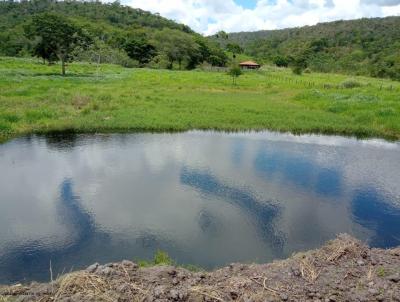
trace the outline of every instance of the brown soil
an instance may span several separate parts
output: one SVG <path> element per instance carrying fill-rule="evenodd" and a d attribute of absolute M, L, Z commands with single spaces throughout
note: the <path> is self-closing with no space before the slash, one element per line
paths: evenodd
<path fill-rule="evenodd" d="M 191 272 L 182 268 L 166 266 L 157 266 L 149 268 L 140 268 L 134 263 L 126 261 L 104 265 L 95 264 L 85 270 L 65 275 L 53 282 L 45 284 L 17 285 L 9 287 L 0 287 L 0 301 L 57 301 L 61 302 L 92 301 L 292 301 L 400 301 L 400 248 L 388 250 L 371 249 L 347 235 L 342 235 L 320 249 L 297 254 L 286 260 L 260 265 L 233 264 L 212 272 Z"/>

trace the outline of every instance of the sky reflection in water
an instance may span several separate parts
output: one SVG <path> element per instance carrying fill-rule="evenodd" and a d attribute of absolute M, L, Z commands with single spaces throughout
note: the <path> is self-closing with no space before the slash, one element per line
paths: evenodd
<path fill-rule="evenodd" d="M 177 134 L 75 135 L 22 138 L 0 145 L 0 284 L 32 280 L 48 280 L 50 259 L 55 274 L 83 267 L 94 262 L 107 262 L 125 259 L 151 258 L 157 249 L 165 250 L 180 263 L 188 263 L 210 268 L 236 261 L 246 262 L 265 261 L 285 257 L 296 251 L 317 247 L 340 232 L 348 232 L 374 246 L 387 247 L 400 245 L 400 144 L 376 140 L 362 141 L 338 137 L 310 136 L 298 136 L 265 132 L 234 134 L 203 132 L 190 132 Z"/>

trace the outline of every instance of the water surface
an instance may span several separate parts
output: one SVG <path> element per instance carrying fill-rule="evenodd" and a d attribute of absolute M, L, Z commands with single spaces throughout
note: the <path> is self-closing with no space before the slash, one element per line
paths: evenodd
<path fill-rule="evenodd" d="M 286 257 L 294 252 L 317 247 L 342 232 L 347 232 L 375 247 L 392 247 L 400 244 L 400 144 L 375 140 L 361 141 L 347 138 L 305 135 L 299 136 L 266 132 L 233 134 L 204 132 L 189 132 L 176 134 L 79 135 L 33 136 L 14 140 L 0 146 L 0 284 L 33 280 L 49 281 L 49 266 L 51 261 L 54 275 L 84 267 L 94 262 L 108 262 L 126 259 L 150 259 L 157 249 L 166 250 L 179 264 L 192 264 L 211 269 L 232 262 L 263 262 Z"/>

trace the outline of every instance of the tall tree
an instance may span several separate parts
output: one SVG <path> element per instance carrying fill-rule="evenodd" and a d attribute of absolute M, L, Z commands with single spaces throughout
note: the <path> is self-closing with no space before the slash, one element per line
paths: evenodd
<path fill-rule="evenodd" d="M 71 53 L 77 46 L 86 47 L 92 42 L 88 35 L 84 34 L 82 30 L 67 19 L 62 16 L 50 13 L 44 13 L 33 17 L 31 24 L 26 29 L 26 34 L 35 37 L 36 44 L 33 48 L 33 54 L 48 60 L 56 57 L 61 61 L 62 75 L 65 75 L 65 63 L 72 59 Z"/>
<path fill-rule="evenodd" d="M 139 37 L 140 38 L 134 38 L 130 39 L 125 43 L 124 48 L 124 49 L 130 58 L 137 60 L 140 64 L 145 64 L 150 62 L 153 57 L 157 54 L 155 47 L 143 38 Z"/>
<path fill-rule="evenodd" d="M 192 56 L 196 53 L 199 53 L 199 45 L 195 41 L 192 36 L 186 33 L 180 31 L 168 29 L 164 29 L 155 34 L 154 38 L 157 44 L 157 48 L 164 52 L 168 59 L 169 63 L 169 68 L 172 69 L 174 62 L 178 62 L 180 70 L 182 67 L 182 63 L 185 61 L 189 61 Z"/>

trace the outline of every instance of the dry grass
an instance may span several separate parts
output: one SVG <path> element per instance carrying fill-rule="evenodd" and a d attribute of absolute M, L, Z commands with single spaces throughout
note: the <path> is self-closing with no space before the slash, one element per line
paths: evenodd
<path fill-rule="evenodd" d="M 226 301 L 231 299 L 224 296 L 220 291 L 211 286 L 194 286 L 189 290 L 192 292 L 196 294 L 200 294 L 200 295 L 211 299 L 217 301 Z"/>
<path fill-rule="evenodd" d="M 85 299 L 94 299 L 94 298 L 98 301 L 115 301 L 115 297 L 113 297 L 109 294 L 107 292 L 111 290 L 111 286 L 109 285 L 107 281 L 97 275 L 87 273 L 87 272 L 79 271 L 81 272 L 73 273 L 69 274 L 59 280 L 59 286 L 57 290 L 54 294 L 54 301 L 58 301 L 62 297 L 72 295 L 78 292 L 85 292 Z"/>
<path fill-rule="evenodd" d="M 349 255 L 353 257 L 358 257 L 362 254 L 362 249 L 359 242 L 354 240 L 355 239 L 351 239 L 344 235 L 339 235 L 340 239 L 340 240 L 337 239 L 333 241 L 330 247 L 331 251 L 327 253 L 327 255 L 326 260 L 330 262 L 334 262 L 346 255 Z"/>
<path fill-rule="evenodd" d="M 320 271 L 316 268 L 314 259 L 309 258 L 305 258 L 300 261 L 300 268 L 301 276 L 306 280 L 311 283 L 314 283 L 320 274 Z"/>

